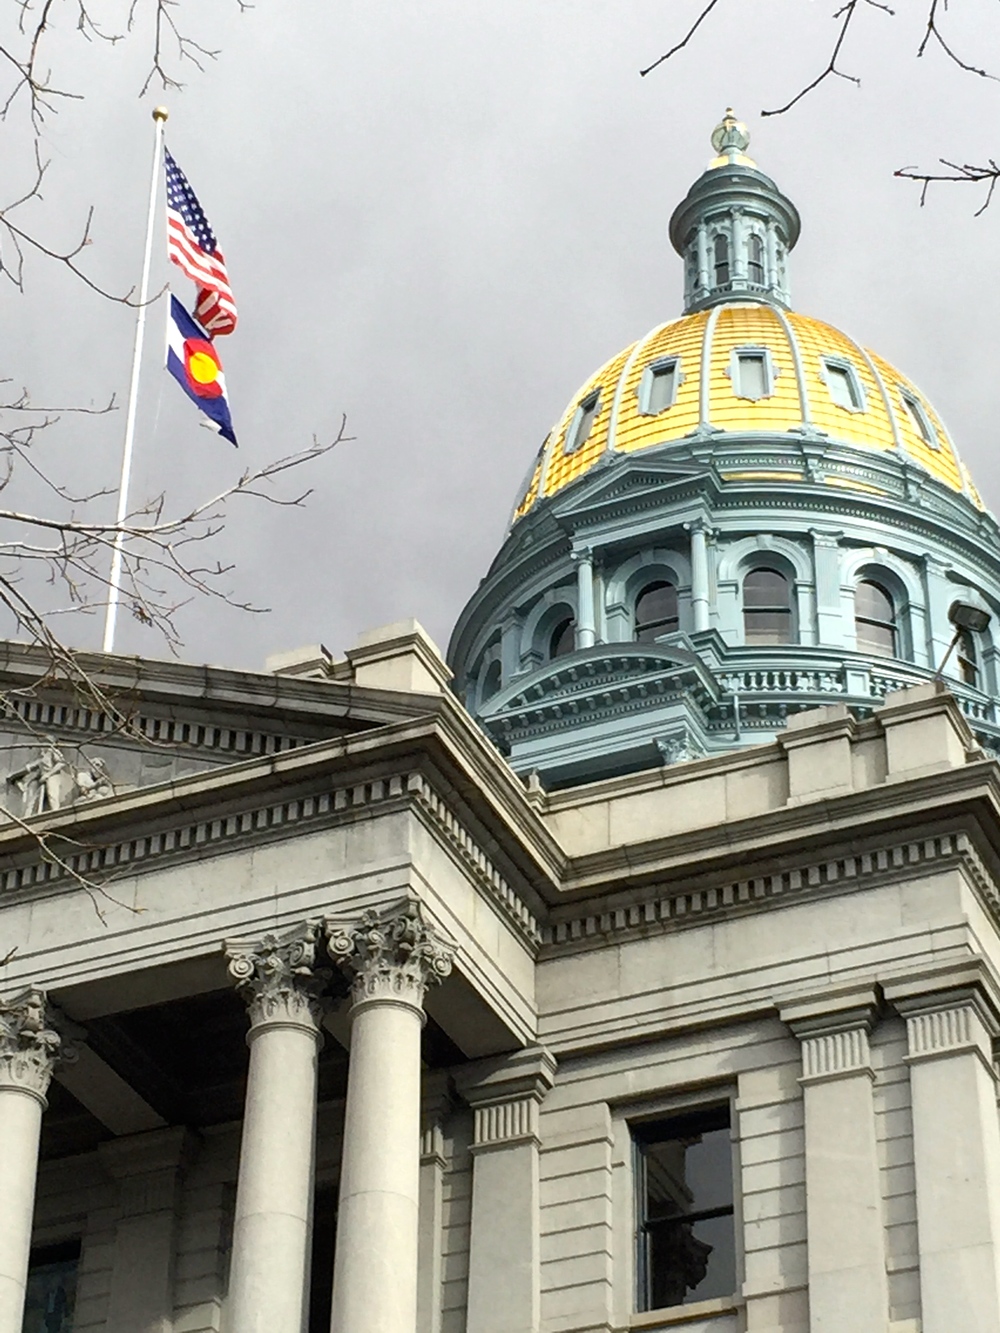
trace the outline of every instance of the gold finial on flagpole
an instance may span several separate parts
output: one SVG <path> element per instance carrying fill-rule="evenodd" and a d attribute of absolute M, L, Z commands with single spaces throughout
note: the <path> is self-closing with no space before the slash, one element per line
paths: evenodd
<path fill-rule="evenodd" d="M 166 107 L 161 105 L 154 108 L 152 112 L 152 118 L 156 121 L 160 121 L 165 122 L 168 118 L 169 113 Z"/>

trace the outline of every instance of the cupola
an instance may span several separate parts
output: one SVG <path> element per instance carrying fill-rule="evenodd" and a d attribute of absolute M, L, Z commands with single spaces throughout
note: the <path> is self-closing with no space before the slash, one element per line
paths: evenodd
<path fill-rule="evenodd" d="M 670 242 L 684 260 L 685 314 L 733 300 L 767 301 L 789 307 L 788 254 L 798 239 L 801 219 L 794 205 L 745 153 L 751 139 L 746 125 L 736 119 L 731 108 L 710 136 L 716 155 L 671 216 L 669 228 Z"/>

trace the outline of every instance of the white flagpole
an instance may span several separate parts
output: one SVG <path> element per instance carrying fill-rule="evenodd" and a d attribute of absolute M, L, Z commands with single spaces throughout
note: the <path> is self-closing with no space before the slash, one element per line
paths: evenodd
<path fill-rule="evenodd" d="M 146 318 L 156 200 L 161 164 L 164 124 L 168 117 L 167 108 L 158 105 L 151 113 L 155 123 L 155 138 L 144 256 L 137 314 L 135 335 L 116 523 L 118 527 L 114 544 L 102 651 L 110 653 L 113 649 L 118 608 L 120 600 L 124 533 L 122 528 L 128 513 L 128 497 L 136 421 L 138 389 Z"/>

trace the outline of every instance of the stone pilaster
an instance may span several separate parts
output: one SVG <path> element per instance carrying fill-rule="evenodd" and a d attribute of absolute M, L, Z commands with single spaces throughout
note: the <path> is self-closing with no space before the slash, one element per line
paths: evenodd
<path fill-rule="evenodd" d="M 74 1058 L 72 1050 L 56 1029 L 44 992 L 31 987 L 9 1000 L 0 1002 L 0 1207 L 0 1333 L 21 1333 L 33 1217 L 41 1123 L 48 1087 L 58 1062 Z"/>
<path fill-rule="evenodd" d="M 301 1333 L 306 1315 L 315 1148 L 316 1088 L 321 1009 L 318 997 L 325 975 L 314 968 L 319 928 L 309 921 L 285 933 L 265 936 L 258 941 L 226 944 L 229 972 L 248 1007 L 250 1060 L 235 1212 L 228 1308 L 229 1325 L 240 1333 Z"/>
<path fill-rule="evenodd" d="M 911 1093 L 923 1333 L 953 1333 L 959 1329 L 1000 1328 L 1000 1215 L 994 1183 L 1000 1179 L 1000 1132 L 996 1107 L 997 1081 L 991 1054 L 992 1043 L 1000 1031 L 998 997 L 985 970 L 975 980 L 971 966 L 954 970 L 955 986 L 945 989 L 948 977 L 887 983 L 886 994 L 907 1023 Z"/>
<path fill-rule="evenodd" d="M 422 1004 L 426 989 L 449 975 L 454 951 L 425 919 L 419 902 L 409 899 L 384 911 L 368 910 L 355 922 L 332 920 L 327 923 L 329 955 L 350 975 L 352 994 L 350 1062 L 345 1116 L 333 1293 L 332 1333 L 353 1333 L 366 1327 L 382 1333 L 413 1333 L 417 1321 L 421 1131 L 420 1029 L 425 1019 Z"/>
<path fill-rule="evenodd" d="M 444 1124 L 455 1103 L 450 1078 L 445 1071 L 434 1071 L 424 1075 L 422 1088 L 419 1199 L 418 1279 L 417 1333 L 440 1333 L 443 1270 L 444 1175 L 447 1165 Z"/>
<path fill-rule="evenodd" d="M 869 1037 L 877 1012 L 876 996 L 870 987 L 853 993 L 834 993 L 788 1004 L 780 1012 L 802 1044 L 802 1084 L 804 1105 L 810 1333 L 841 1333 L 846 1329 L 885 1330 L 889 1316 L 883 1219 Z"/>
<path fill-rule="evenodd" d="M 474 1156 L 467 1333 L 537 1333 L 540 1317 L 539 1108 L 555 1077 L 555 1060 L 544 1048 L 531 1048 L 508 1057 L 480 1062 L 462 1069 L 456 1084 L 474 1113 Z"/>
<path fill-rule="evenodd" d="M 185 1128 L 172 1128 L 115 1139 L 99 1146 L 99 1155 L 106 1169 L 119 1183 L 119 1206 L 106 1333 L 170 1333 L 173 1328 L 173 1296 L 176 1229 L 183 1169 L 193 1154 L 196 1140 Z"/>

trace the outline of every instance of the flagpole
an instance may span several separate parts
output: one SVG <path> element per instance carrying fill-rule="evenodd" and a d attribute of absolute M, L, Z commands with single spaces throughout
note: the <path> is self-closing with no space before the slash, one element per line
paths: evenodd
<path fill-rule="evenodd" d="M 120 600 L 124 535 L 123 525 L 128 514 L 128 495 L 133 453 L 139 380 L 144 339 L 154 226 L 156 200 L 161 162 L 164 126 L 169 114 L 165 107 L 159 106 L 152 111 L 155 128 L 155 135 L 144 256 L 138 304 L 120 483 L 116 521 L 117 530 L 114 543 L 102 650 L 109 653 L 113 651 L 117 614 Z"/>

